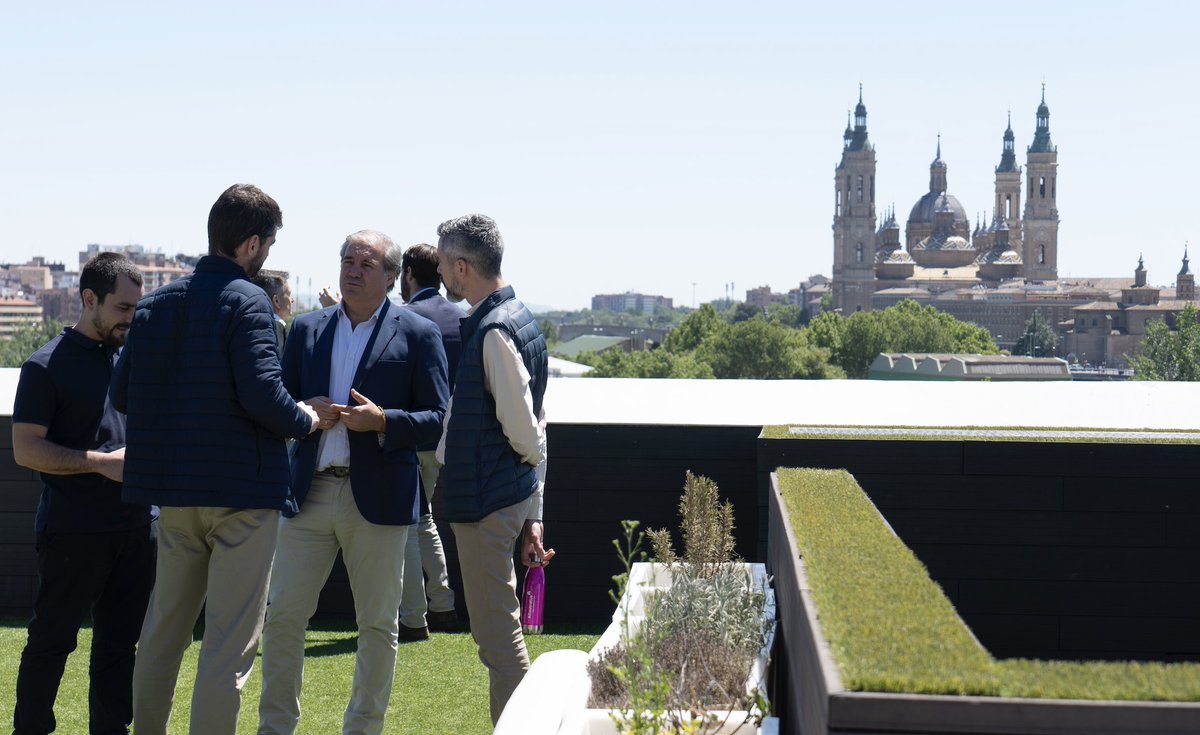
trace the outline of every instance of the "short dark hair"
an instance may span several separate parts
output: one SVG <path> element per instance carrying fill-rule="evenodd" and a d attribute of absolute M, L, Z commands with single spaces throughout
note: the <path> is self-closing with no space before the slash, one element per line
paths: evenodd
<path fill-rule="evenodd" d="M 245 240 L 256 235 L 262 240 L 270 239 L 283 224 L 281 210 L 275 200 L 257 187 L 247 184 L 235 184 L 224 191 L 211 208 L 208 221 L 209 254 L 234 258 L 237 249 Z"/>
<path fill-rule="evenodd" d="M 500 276 L 504 244 L 494 220 L 482 214 L 469 214 L 442 223 L 437 229 L 439 240 L 439 248 L 444 248 L 454 257 L 464 259 L 485 277 L 494 278 Z"/>
<path fill-rule="evenodd" d="M 119 277 L 124 275 L 140 287 L 143 283 L 143 276 L 137 267 L 124 254 L 117 252 L 100 252 L 87 261 L 81 270 L 79 282 L 80 297 L 85 289 L 90 289 L 97 295 L 98 301 L 102 304 L 108 294 L 115 292 Z"/>
<path fill-rule="evenodd" d="M 438 260 L 436 248 L 428 244 L 420 243 L 409 247 L 403 254 L 401 272 L 409 269 L 418 286 L 425 288 L 439 288 L 441 281 L 438 271 Z"/>
<path fill-rule="evenodd" d="M 270 300 L 282 293 L 287 284 L 289 275 L 286 271 L 281 271 L 262 269 L 252 280 L 253 283 L 263 289 Z"/>

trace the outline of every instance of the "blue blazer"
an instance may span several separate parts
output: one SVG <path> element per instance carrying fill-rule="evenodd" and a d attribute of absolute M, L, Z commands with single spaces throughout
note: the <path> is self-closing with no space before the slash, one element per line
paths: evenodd
<path fill-rule="evenodd" d="M 385 410 L 386 427 L 381 444 L 377 432 L 348 432 L 351 461 L 350 483 L 357 508 L 368 522 L 385 525 L 412 525 L 420 514 L 420 478 L 416 447 L 439 439 L 449 396 L 445 356 L 439 331 L 429 321 L 386 301 L 353 380 L 352 387 Z M 288 334 L 282 364 L 284 385 L 296 400 L 328 395 L 331 357 L 340 304 L 298 316 Z M 295 442 L 291 462 L 294 509 L 284 515 L 299 513 L 316 469 L 318 442 L 322 432 L 318 430 Z"/>
<path fill-rule="evenodd" d="M 447 359 L 449 382 L 452 392 L 455 381 L 457 367 L 462 348 L 460 326 L 463 319 L 467 316 L 466 312 L 446 299 L 434 288 L 426 288 L 416 293 L 407 304 L 407 308 L 434 322 L 438 325 Z"/>

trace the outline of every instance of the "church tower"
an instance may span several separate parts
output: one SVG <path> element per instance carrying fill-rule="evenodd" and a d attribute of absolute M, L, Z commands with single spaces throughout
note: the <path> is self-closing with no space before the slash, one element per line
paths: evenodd
<path fill-rule="evenodd" d="M 1057 149 L 1051 142 L 1048 107 L 1045 102 L 1043 83 L 1042 100 L 1037 110 L 1037 120 L 1034 140 L 1027 150 L 1026 176 L 1029 183 L 1022 230 L 1023 240 L 1023 257 L 1026 279 L 1033 281 L 1049 281 L 1057 279 L 1057 240 L 1059 219 L 1056 201 Z"/>
<path fill-rule="evenodd" d="M 1186 243 L 1185 250 L 1182 263 L 1182 267 L 1177 276 L 1176 285 L 1176 299 L 1184 301 L 1195 301 L 1195 286 L 1194 275 L 1190 269 Z"/>
<path fill-rule="evenodd" d="M 859 101 L 855 109 L 853 130 L 848 124 L 844 137 L 843 154 L 835 172 L 834 257 L 832 294 L 834 307 L 846 315 L 859 311 L 870 310 L 872 295 L 875 289 L 875 244 L 876 238 L 875 187 L 876 162 L 874 149 L 868 139 L 866 122 L 867 112 L 862 100 L 862 87 L 860 83 Z"/>
<path fill-rule="evenodd" d="M 1011 128 L 1011 112 L 1004 135 L 1001 161 L 995 170 L 995 200 L 993 220 L 1007 222 L 1009 249 L 1022 254 L 1021 223 L 1020 217 L 1021 207 L 1021 188 L 1022 168 L 1016 164 L 1014 134 Z"/>

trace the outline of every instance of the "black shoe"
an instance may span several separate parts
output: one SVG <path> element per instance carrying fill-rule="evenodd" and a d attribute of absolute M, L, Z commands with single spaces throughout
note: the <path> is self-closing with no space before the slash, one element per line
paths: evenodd
<path fill-rule="evenodd" d="M 424 626 L 417 628 L 410 627 L 400 624 L 398 639 L 400 643 L 416 642 L 428 640 L 430 636 L 428 627 Z"/>
<path fill-rule="evenodd" d="M 442 632 L 458 632 L 462 629 L 455 610 L 452 609 L 447 611 L 428 611 L 426 615 L 427 623 L 430 630 Z"/>

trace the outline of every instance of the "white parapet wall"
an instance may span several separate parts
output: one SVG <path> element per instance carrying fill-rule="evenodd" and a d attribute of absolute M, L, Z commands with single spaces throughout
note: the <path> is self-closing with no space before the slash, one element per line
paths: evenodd
<path fill-rule="evenodd" d="M 1121 381 L 1107 382 L 911 382 L 856 380 L 797 381 L 598 379 L 550 380 L 544 402 L 549 423 L 722 426 L 756 426 L 800 423 L 825 426 L 1060 427 L 1176 430 L 1200 428 L 1200 424 L 1186 408 L 1195 402 L 1200 387 L 1190 383 Z M 0 415 L 10 416 L 20 370 L 0 367 Z"/>

